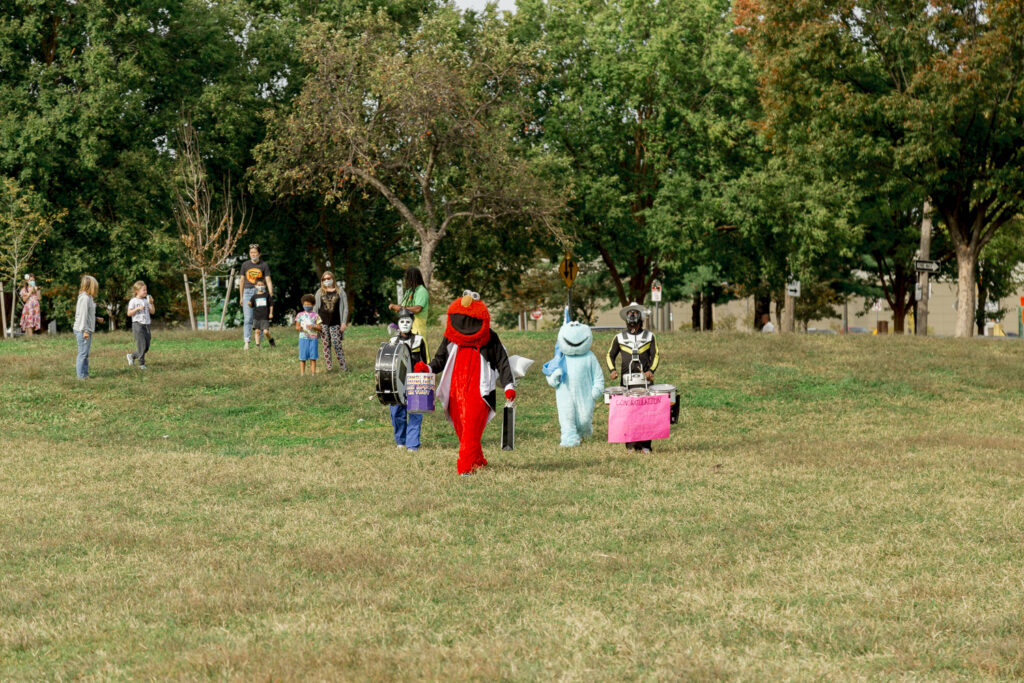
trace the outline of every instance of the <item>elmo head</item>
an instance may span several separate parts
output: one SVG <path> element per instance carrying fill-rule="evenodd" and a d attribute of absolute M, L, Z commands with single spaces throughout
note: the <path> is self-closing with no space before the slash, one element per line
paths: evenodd
<path fill-rule="evenodd" d="M 483 347 L 490 339 L 490 314 L 485 304 L 474 293 L 467 293 L 460 298 L 452 302 L 447 311 L 447 321 L 445 335 L 449 340 L 460 346 Z"/>

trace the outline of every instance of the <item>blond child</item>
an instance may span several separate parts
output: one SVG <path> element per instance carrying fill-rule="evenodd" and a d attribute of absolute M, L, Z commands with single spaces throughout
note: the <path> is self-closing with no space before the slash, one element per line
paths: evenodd
<path fill-rule="evenodd" d="M 151 341 L 151 315 L 155 313 L 155 308 L 152 296 L 148 294 L 146 283 L 140 280 L 134 283 L 133 287 L 134 297 L 129 301 L 127 313 L 132 318 L 132 332 L 136 345 L 136 351 L 126 356 L 129 367 L 134 366 L 137 361 L 141 370 L 146 370 L 145 357 L 150 347 Z"/>
<path fill-rule="evenodd" d="M 76 371 L 78 379 L 89 379 L 89 357 L 92 338 L 97 323 L 104 324 L 104 318 L 95 316 L 96 305 L 94 300 L 98 293 L 98 281 L 93 277 L 86 274 L 81 278 L 79 295 L 76 305 L 75 318 L 73 329 L 77 341 L 78 351 L 76 362 Z"/>

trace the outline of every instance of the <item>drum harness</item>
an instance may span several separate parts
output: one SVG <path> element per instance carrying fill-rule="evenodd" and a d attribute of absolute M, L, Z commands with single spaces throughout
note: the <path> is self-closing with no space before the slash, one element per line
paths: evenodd
<path fill-rule="evenodd" d="M 649 391 L 649 384 L 643 371 L 642 364 L 639 358 L 637 335 L 633 333 L 629 333 L 633 340 L 631 347 L 631 358 L 628 367 L 630 371 L 623 377 L 624 383 L 627 388 L 640 385 L 640 379 L 642 381 L 645 391 Z M 640 372 L 636 373 L 632 372 L 634 362 L 640 367 Z"/>

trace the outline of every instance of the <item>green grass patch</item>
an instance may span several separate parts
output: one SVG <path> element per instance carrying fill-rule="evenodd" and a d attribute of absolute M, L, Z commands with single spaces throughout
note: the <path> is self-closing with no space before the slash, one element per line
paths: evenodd
<path fill-rule="evenodd" d="M 424 420 L 424 449 L 414 456 L 394 448 L 387 411 L 374 398 L 372 364 L 383 329 L 358 328 L 345 337 L 351 373 L 299 378 L 295 332 L 282 329 L 278 349 L 243 352 L 238 331 L 204 335 L 156 330 L 147 373 L 126 366 L 130 335 L 99 333 L 93 346 L 93 380 L 75 381 L 73 337 L 41 338 L 0 343 L 0 673 L 4 679 L 746 679 L 1010 679 L 1024 677 L 1024 433 L 1024 346 L 1012 341 L 689 334 L 660 335 L 663 368 L 656 379 L 679 387 L 682 420 L 647 458 L 606 443 L 607 408 L 596 408 L 596 438 L 575 449 L 559 449 L 554 394 L 536 367 L 520 386 L 517 451 L 501 452 L 499 421 L 487 427 L 484 446 L 491 465 L 475 478 L 455 477 L 456 438 L 440 414 Z M 554 344 L 551 332 L 502 333 L 509 351 L 545 362 Z M 603 334 L 594 347 L 602 359 L 611 336 Z"/>

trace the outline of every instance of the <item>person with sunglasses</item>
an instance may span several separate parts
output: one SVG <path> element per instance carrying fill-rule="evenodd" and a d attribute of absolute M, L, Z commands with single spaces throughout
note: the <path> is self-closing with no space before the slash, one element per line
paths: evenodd
<path fill-rule="evenodd" d="M 239 284 L 239 302 L 243 312 L 244 349 L 248 350 L 253 329 L 253 309 L 250 305 L 251 299 L 255 296 L 257 283 L 261 280 L 265 281 L 268 295 L 273 298 L 273 287 L 269 267 L 261 258 L 260 244 L 249 244 L 249 251 L 250 259 L 242 263 Z"/>

